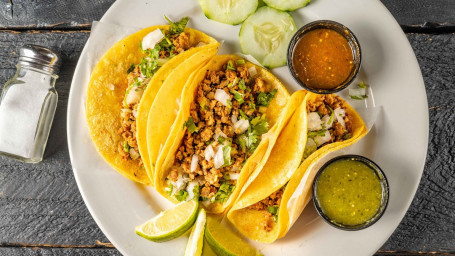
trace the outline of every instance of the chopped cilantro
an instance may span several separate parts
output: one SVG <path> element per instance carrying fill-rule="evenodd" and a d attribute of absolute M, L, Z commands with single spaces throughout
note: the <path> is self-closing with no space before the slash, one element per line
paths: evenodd
<path fill-rule="evenodd" d="M 351 138 L 352 137 L 351 133 L 347 133 L 343 135 L 342 138 L 342 139 L 347 140 Z"/>
<path fill-rule="evenodd" d="M 324 136 L 327 130 L 326 129 L 322 129 L 318 131 L 308 131 L 308 136 L 309 138 L 313 138 L 317 136 Z"/>
<path fill-rule="evenodd" d="M 127 153 L 129 153 L 130 147 L 128 143 L 126 142 L 128 141 L 124 141 L 123 146 L 124 151 Z"/>
<path fill-rule="evenodd" d="M 132 65 L 128 68 L 127 73 L 128 74 L 132 72 L 134 70 L 135 66 L 134 64 L 130 64 Z"/>
<path fill-rule="evenodd" d="M 227 65 L 226 66 L 226 70 L 231 70 L 235 71 L 234 65 L 233 65 L 232 61 L 228 61 Z"/>
<path fill-rule="evenodd" d="M 193 190 L 194 196 L 194 198 L 198 198 L 200 194 L 200 189 L 199 185 L 195 185 L 197 186 L 194 186 Z"/>
<path fill-rule="evenodd" d="M 225 173 L 223 177 L 224 177 L 225 180 L 230 180 L 230 176 L 229 173 Z"/>
<path fill-rule="evenodd" d="M 183 32 L 189 20 L 189 17 L 185 17 L 181 19 L 181 20 L 177 22 L 173 22 L 166 16 L 164 16 L 167 21 L 168 21 L 171 26 L 170 33 L 173 34 L 179 34 Z"/>
<path fill-rule="evenodd" d="M 217 141 L 221 144 L 223 144 L 225 141 L 227 139 L 222 136 L 218 136 Z"/>
<path fill-rule="evenodd" d="M 360 100 L 365 99 L 363 98 L 368 98 L 368 96 L 366 95 L 362 95 L 361 97 L 357 96 L 349 95 L 351 99 Z"/>
<path fill-rule="evenodd" d="M 206 143 L 204 144 L 208 145 L 212 143 L 214 141 L 210 140 L 209 140 L 204 142 Z"/>
<path fill-rule="evenodd" d="M 239 60 L 235 60 L 235 63 L 239 65 L 244 65 L 245 64 L 245 60 L 241 59 L 237 59 Z"/>
<path fill-rule="evenodd" d="M 358 86 L 358 87 L 362 88 L 366 88 L 366 85 L 363 81 L 359 83 Z"/>
<path fill-rule="evenodd" d="M 241 104 L 245 102 L 244 101 L 243 96 L 245 95 L 235 90 L 233 90 L 230 92 L 234 95 L 234 99 L 238 101 L 240 105 Z"/>
<path fill-rule="evenodd" d="M 276 206 L 269 206 L 268 208 L 267 206 L 267 211 L 274 215 L 278 213 L 278 208 L 280 207 Z"/>
<path fill-rule="evenodd" d="M 218 203 L 222 203 L 226 201 L 235 188 L 235 185 L 230 185 L 228 181 L 223 181 L 218 191 L 212 199 L 212 201 L 214 201 Z"/>
<path fill-rule="evenodd" d="M 250 109 L 255 110 L 256 110 L 256 105 L 252 102 L 248 102 L 248 105 Z"/>
<path fill-rule="evenodd" d="M 331 124 L 333 120 L 334 116 L 334 110 L 328 105 L 325 106 L 331 111 L 330 119 L 329 117 L 329 122 L 327 123 Z"/>
<path fill-rule="evenodd" d="M 180 190 L 179 192 L 175 194 L 175 198 L 179 201 L 186 201 L 186 200 L 188 196 L 188 192 L 184 190 Z"/>
<path fill-rule="evenodd" d="M 267 211 L 271 213 L 273 218 L 274 222 L 277 222 L 278 218 L 279 208 L 278 206 L 269 206 L 268 208 L 267 206 Z"/>
<path fill-rule="evenodd" d="M 265 116 L 265 115 L 260 116 L 262 117 L 257 117 L 252 120 L 251 123 L 253 127 L 252 129 L 257 135 L 261 135 L 267 132 L 268 130 L 268 121 Z"/>
<path fill-rule="evenodd" d="M 231 159 L 231 149 L 233 149 L 229 146 L 225 146 L 223 147 L 223 151 L 224 165 L 223 163 L 222 167 L 229 166 L 232 164 Z"/>
<path fill-rule="evenodd" d="M 244 120 L 249 120 L 250 119 L 248 115 L 244 114 L 246 113 L 240 109 L 239 108 L 239 112 L 242 118 L 246 119 Z"/>
<path fill-rule="evenodd" d="M 260 140 L 260 136 L 268 131 L 268 121 L 265 116 L 264 114 L 263 116 L 254 118 L 250 123 L 251 124 L 249 128 L 247 133 L 241 136 L 237 139 L 239 145 L 244 151 L 246 147 L 250 152 L 252 152 L 256 149 L 259 144 Z"/>
<path fill-rule="evenodd" d="M 232 104 L 231 100 L 226 100 L 227 105 L 228 109 L 231 109 L 232 108 Z"/>
<path fill-rule="evenodd" d="M 195 132 L 198 132 L 198 127 L 196 126 L 192 117 L 189 117 L 187 122 L 185 122 L 184 126 L 186 126 L 188 130 L 189 133 L 191 134 Z"/>
<path fill-rule="evenodd" d="M 241 79 L 238 85 L 239 89 L 243 90 L 247 89 L 244 79 Z"/>
<path fill-rule="evenodd" d="M 173 191 L 173 184 L 169 182 L 169 184 L 167 188 L 165 188 L 166 191 L 169 196 L 171 196 Z"/>
<path fill-rule="evenodd" d="M 233 82 L 229 83 L 228 86 L 229 88 L 233 87 L 237 84 L 237 80 L 239 79 L 235 78 Z"/>
<path fill-rule="evenodd" d="M 262 92 L 258 95 L 257 100 L 257 105 L 262 106 L 269 106 L 270 102 L 272 101 L 274 97 L 277 92 L 277 89 L 274 89 L 274 90 L 268 93 L 264 93 Z"/>
<path fill-rule="evenodd" d="M 207 103 L 206 104 L 205 100 L 201 102 L 200 105 L 201 109 L 204 110 L 208 110 Z"/>

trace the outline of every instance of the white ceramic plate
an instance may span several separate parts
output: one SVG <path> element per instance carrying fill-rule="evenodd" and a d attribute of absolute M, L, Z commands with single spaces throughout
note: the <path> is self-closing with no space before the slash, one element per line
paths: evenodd
<path fill-rule="evenodd" d="M 418 64 L 406 37 L 393 17 L 378 0 L 316 0 L 308 6 L 292 13 L 298 27 L 317 19 L 329 19 L 337 21 L 349 27 L 359 39 L 362 49 L 362 77 L 373 87 L 376 106 L 381 106 L 375 125 L 366 137 L 349 149 L 349 153 L 357 153 L 370 158 L 383 168 L 390 182 L 390 201 L 384 216 L 374 225 L 362 231 L 346 232 L 331 227 L 318 217 L 311 203 L 285 237 L 270 245 L 254 244 L 266 255 L 369 255 L 375 253 L 394 231 L 405 214 L 414 196 L 424 167 L 428 138 L 428 112 L 425 88 Z M 85 47 L 77 66 L 71 88 L 68 110 L 68 142 L 71 161 L 78 186 L 90 212 L 101 229 L 111 242 L 125 255 L 183 255 L 187 237 L 182 237 L 166 243 L 152 243 L 134 234 L 134 227 L 155 215 L 159 210 L 171 206 L 151 188 L 136 184 L 123 177 L 107 165 L 97 152 L 88 134 L 85 118 L 85 93 L 91 71 L 87 66 L 89 57 Z M 115 2 L 101 21 L 132 27 L 145 27 L 158 24 L 165 24 L 164 13 L 175 19 L 188 15 L 191 19 L 190 25 L 224 42 L 222 53 L 240 52 L 238 41 L 239 26 L 226 25 L 209 20 L 203 15 L 196 0 L 168 0 L 164 1 L 125 0 Z M 272 70 L 292 91 L 300 88 L 292 79 L 286 67 Z"/>

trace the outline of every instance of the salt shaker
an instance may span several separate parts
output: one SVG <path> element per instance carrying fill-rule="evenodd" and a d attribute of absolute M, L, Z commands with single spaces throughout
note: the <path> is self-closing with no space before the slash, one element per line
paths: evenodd
<path fill-rule="evenodd" d="M 4 155 L 29 163 L 36 163 L 42 160 L 51 127 L 57 104 L 58 96 L 55 86 L 60 60 L 57 54 L 44 47 L 33 45 L 26 45 L 20 49 L 20 56 L 18 61 L 16 74 L 4 85 L 0 100 L 0 155 Z"/>

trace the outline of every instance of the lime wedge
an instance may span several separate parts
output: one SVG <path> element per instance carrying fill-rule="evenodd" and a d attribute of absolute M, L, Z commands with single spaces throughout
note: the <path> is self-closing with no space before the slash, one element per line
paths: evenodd
<path fill-rule="evenodd" d="M 209 216 L 207 219 L 207 223 L 206 227 L 205 236 L 207 243 L 216 254 L 220 256 L 233 256 L 237 255 L 246 256 L 254 256 L 263 255 L 254 248 L 244 241 L 231 230 L 227 227 L 224 226 L 215 219 Z"/>
<path fill-rule="evenodd" d="M 173 208 L 162 212 L 142 225 L 136 227 L 135 231 L 138 235 L 155 242 L 164 242 L 178 237 L 191 228 L 196 219 L 198 210 L 198 200 L 192 200 L 190 201 L 180 203 Z"/>
<path fill-rule="evenodd" d="M 185 256 L 200 256 L 202 253 L 203 244 L 205 227 L 206 223 L 206 213 L 204 209 L 200 209 L 197 219 L 194 225 L 188 241 L 187 246 L 185 252 Z"/>

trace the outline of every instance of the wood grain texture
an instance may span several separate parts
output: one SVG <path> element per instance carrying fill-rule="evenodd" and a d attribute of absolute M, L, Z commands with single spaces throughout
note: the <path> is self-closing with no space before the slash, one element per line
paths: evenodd
<path fill-rule="evenodd" d="M 47 256 L 114 256 L 121 255 L 117 250 L 113 249 L 92 249 L 70 248 L 47 248 L 34 247 L 30 248 L 0 248 L 0 255 L 17 256 L 30 256 L 34 255 Z"/>
<path fill-rule="evenodd" d="M 409 34 L 408 38 L 417 56 L 425 82 L 429 106 L 430 128 L 429 146 L 424 173 L 420 185 L 413 202 L 405 217 L 399 226 L 382 249 L 388 251 L 393 250 L 429 252 L 433 251 L 455 253 L 455 108 L 454 104 L 455 100 L 455 34 L 434 35 Z"/>
<path fill-rule="evenodd" d="M 30 0 L 0 0 L 0 28 L 7 29 L 68 29 L 89 28 L 93 20 L 99 20 L 105 12 L 116 0 L 100 0 L 94 1 L 78 0 L 68 1 L 42 0 L 38 1 Z M 381 0 L 394 16 L 401 25 L 407 27 L 428 27 L 455 26 L 455 1 L 451 0 L 409 0 L 405 1 L 401 0 Z"/>
<path fill-rule="evenodd" d="M 401 26 L 426 27 L 434 27 L 455 26 L 455 1 L 451 0 L 405 0 L 407 1 L 399 0 L 380 0 L 389 10 Z"/>
<path fill-rule="evenodd" d="M 62 29 L 89 28 L 93 20 L 98 20 L 116 0 L 98 0 L 94 1 L 78 0 L 65 1 L 45 0 L 36 1 L 32 0 L 0 0 L 0 28 L 17 29 Z"/>

